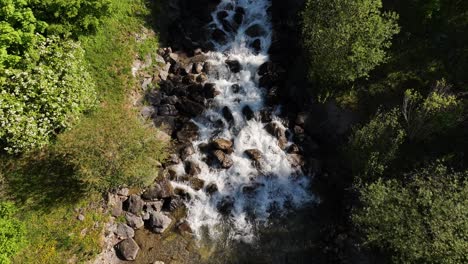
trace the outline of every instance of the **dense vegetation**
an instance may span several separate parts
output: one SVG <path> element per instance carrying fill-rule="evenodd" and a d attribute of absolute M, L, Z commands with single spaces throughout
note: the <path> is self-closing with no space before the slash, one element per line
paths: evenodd
<path fill-rule="evenodd" d="M 154 180 L 157 167 L 165 156 L 165 143 L 158 139 L 155 129 L 144 123 L 130 101 L 130 94 L 135 95 L 136 81 L 131 72 L 131 67 L 135 58 L 156 51 L 158 43 L 156 37 L 151 34 L 142 42 L 135 37 L 146 25 L 145 17 L 150 13 L 145 1 L 123 0 L 7 0 L 0 3 L 0 200 L 12 201 L 0 206 L 0 263 L 60 263 L 72 259 L 79 263 L 87 261 L 101 251 L 101 236 L 108 216 L 102 212 L 102 192 L 116 186 L 140 186 Z M 85 216 L 83 221 L 76 220 L 79 213 Z M 10 210 L 14 203 L 19 210 Z"/>
<path fill-rule="evenodd" d="M 316 95 L 320 100 L 323 90 L 328 94 L 328 99 L 359 114 L 362 118 L 361 125 L 355 127 L 343 149 L 343 161 L 353 176 L 354 193 L 359 197 L 359 203 L 353 203 L 352 222 L 361 236 L 362 245 L 391 257 L 392 263 L 464 263 L 468 261 L 466 253 L 468 246 L 467 184 L 468 174 L 465 151 L 468 147 L 466 94 L 467 90 L 466 65 L 468 54 L 468 5 L 467 1 L 447 0 L 423 1 L 419 0 L 401 1 L 370 0 L 356 1 L 341 0 L 331 1 L 308 0 L 303 16 L 303 30 L 304 46 L 310 57 L 310 79 L 320 88 Z"/>

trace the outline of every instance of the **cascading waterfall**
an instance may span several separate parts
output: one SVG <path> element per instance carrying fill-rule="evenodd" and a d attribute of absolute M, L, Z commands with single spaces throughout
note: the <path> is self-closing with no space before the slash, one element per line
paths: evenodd
<path fill-rule="evenodd" d="M 187 221 L 198 237 L 208 234 L 212 238 L 227 233 L 229 238 L 248 242 L 255 241 L 255 227 L 267 225 L 270 216 L 287 212 L 290 209 L 299 207 L 313 199 L 308 190 L 310 177 L 305 176 L 298 168 L 293 168 L 288 159 L 287 153 L 278 146 L 278 140 L 264 129 L 265 124 L 260 121 L 259 112 L 265 105 L 264 99 L 266 91 L 258 86 L 258 77 L 257 73 L 259 66 L 268 60 L 267 52 L 271 43 L 272 29 L 267 12 L 270 4 L 269 0 L 223 0 L 213 14 L 213 22 L 209 26 L 224 30 L 228 39 L 223 43 L 213 43 L 216 51 L 207 54 L 213 69 L 208 76 L 208 82 L 215 83 L 220 94 L 215 97 L 213 106 L 202 115 L 193 120 L 199 128 L 199 139 L 193 143 L 196 153 L 187 159 L 201 166 L 201 172 L 198 177 L 208 184 L 213 183 L 217 185 L 218 191 L 210 195 L 204 189 L 197 191 L 182 182 L 173 182 L 174 186 L 185 190 L 192 198 L 187 202 L 188 212 Z M 205 163 L 206 156 L 198 147 L 211 141 L 214 138 L 222 138 L 234 141 L 233 151 L 230 155 L 234 164 L 228 169 L 213 169 Z M 261 152 L 263 160 L 260 171 L 243 152 L 248 149 L 256 149 Z M 236 8 L 242 8 L 244 13 L 242 23 L 234 30 L 226 30 L 226 21 L 234 25 Z M 233 73 L 226 64 L 225 60 L 238 60 L 242 68 L 239 73 Z M 245 106 L 249 106 L 257 117 L 248 121 L 244 117 L 242 110 Z M 222 109 L 226 107 L 231 110 L 234 121 L 229 123 L 223 116 Z M 219 204 L 230 202 L 230 210 L 227 216 L 219 211 Z M 253 25 L 258 25 L 255 38 L 249 37 L 245 32 Z M 255 50 L 251 47 L 253 42 L 260 40 L 260 50 Z M 273 116 L 273 120 L 281 127 L 285 129 L 280 118 Z M 215 123 L 220 120 L 224 123 L 223 129 Z M 217 14 L 225 10 L 222 20 Z M 179 165 L 182 173 L 184 169 L 183 165 Z"/>

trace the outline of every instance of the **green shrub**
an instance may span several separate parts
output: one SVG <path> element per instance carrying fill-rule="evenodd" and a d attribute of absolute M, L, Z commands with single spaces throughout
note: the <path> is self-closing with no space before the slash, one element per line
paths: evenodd
<path fill-rule="evenodd" d="M 397 157 L 398 151 L 405 138 L 405 132 L 399 121 L 400 110 L 396 108 L 386 113 L 379 111 L 377 114 L 370 122 L 361 128 L 354 131 L 350 138 L 347 148 L 347 153 L 355 175 L 359 175 L 365 178 L 374 178 L 383 174 L 390 162 Z"/>
<path fill-rule="evenodd" d="M 10 258 L 16 254 L 22 247 L 25 242 L 24 238 L 25 230 L 23 224 L 14 218 L 16 210 L 13 204 L 8 202 L 0 202 L 0 263 L 5 264 L 11 263 Z"/>
<path fill-rule="evenodd" d="M 150 126 L 144 126 L 134 111 L 118 106 L 109 106 L 103 108 L 95 114 L 83 120 L 74 129 L 62 134 L 58 137 L 57 151 L 68 161 L 73 164 L 79 177 L 90 189 L 105 190 L 119 186 L 141 186 L 149 184 L 157 177 L 159 162 L 166 157 L 165 143 L 158 140 L 156 130 Z"/>
<path fill-rule="evenodd" d="M 323 84 L 332 85 L 341 85 L 362 77 L 368 76 L 368 72 L 386 60 L 385 49 L 391 46 L 390 38 L 399 31 L 396 23 L 397 14 L 389 12 L 381 13 L 382 4 L 380 0 L 308 0 L 303 15 L 303 26 L 302 30 L 305 47 L 309 54 L 310 66 L 310 78 Z"/>
<path fill-rule="evenodd" d="M 402 263 L 453 264 L 467 262 L 468 234 L 468 173 L 450 173 L 443 165 L 424 169 L 411 174 L 409 184 L 401 184 L 395 180 L 385 181 L 381 180 L 360 188 L 362 207 L 354 211 L 352 220 L 366 235 L 366 244 L 380 248 L 392 254 L 394 263 Z"/>
<path fill-rule="evenodd" d="M 40 37 L 34 33 L 45 30 L 46 25 L 45 23 L 37 21 L 31 9 L 27 5 L 27 0 L 2 0 L 0 3 L 0 70 L 14 66 L 19 62 L 24 53 L 35 45 Z"/>
<path fill-rule="evenodd" d="M 70 41 L 61 41 L 54 37 L 42 42 L 37 46 L 37 52 L 33 55 L 26 54 L 23 63 L 28 66 L 25 70 L 11 69 L 5 70 L 6 79 L 0 86 L 0 143 L 8 153 L 17 153 L 44 146 L 59 132 L 68 127 L 79 117 L 81 113 L 94 105 L 95 101 L 94 84 L 86 69 L 83 57 L 84 52 L 77 43 Z"/>
<path fill-rule="evenodd" d="M 406 90 L 403 105 L 403 115 L 406 122 L 407 132 L 410 139 L 415 140 L 422 140 L 427 138 L 434 134 L 443 132 L 455 126 L 463 120 L 463 103 L 453 95 L 449 93 L 450 86 L 443 80 L 437 82 L 432 91 L 425 99 L 419 92 L 412 90 Z"/>
<path fill-rule="evenodd" d="M 29 0 L 29 4 L 37 18 L 48 23 L 47 32 L 49 34 L 71 35 L 76 37 L 77 36 L 94 32 L 102 21 L 102 17 L 107 16 L 110 11 L 110 0 Z"/>

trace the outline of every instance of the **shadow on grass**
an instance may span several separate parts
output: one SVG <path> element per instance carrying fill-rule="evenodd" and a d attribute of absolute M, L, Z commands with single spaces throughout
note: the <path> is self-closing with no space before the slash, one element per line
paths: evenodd
<path fill-rule="evenodd" d="M 65 163 L 63 158 L 49 153 L 33 153 L 23 157 L 11 158 L 2 157 L 4 164 L 2 170 L 7 184 L 6 191 L 7 195 L 13 199 L 19 204 L 35 210 L 48 211 L 53 208 L 62 205 L 76 204 L 84 194 L 84 186 L 77 178 L 73 167 Z"/>

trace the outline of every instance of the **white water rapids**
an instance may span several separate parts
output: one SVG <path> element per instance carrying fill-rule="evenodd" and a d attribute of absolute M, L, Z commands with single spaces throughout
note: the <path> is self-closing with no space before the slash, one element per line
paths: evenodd
<path fill-rule="evenodd" d="M 187 202 L 188 212 L 187 220 L 198 238 L 208 234 L 212 239 L 227 232 L 228 238 L 248 242 L 255 241 L 255 227 L 268 225 L 268 220 L 272 213 L 281 215 L 291 209 L 297 208 L 313 199 L 308 190 L 310 178 L 291 166 L 287 158 L 287 153 L 278 146 L 278 140 L 264 129 L 265 124 L 260 121 L 259 112 L 265 105 L 265 89 L 259 88 L 257 71 L 260 65 L 269 60 L 267 52 L 271 43 L 272 28 L 267 11 L 270 4 L 270 0 L 223 0 L 213 15 L 212 26 L 223 29 L 222 23 L 218 19 L 217 13 L 224 10 L 228 13 L 226 20 L 232 23 L 236 8 L 241 7 L 246 11 L 242 23 L 235 32 L 227 33 L 227 44 L 214 43 L 216 51 L 207 54 L 213 70 L 208 77 L 208 82 L 215 83 L 217 88 L 221 93 L 215 97 L 213 106 L 201 116 L 193 120 L 199 128 L 199 139 L 193 143 L 196 153 L 188 158 L 200 166 L 201 172 L 198 177 L 208 184 L 215 183 L 219 191 L 209 196 L 204 190 L 194 191 L 188 184 L 173 182 L 174 187 L 184 189 L 192 198 Z M 197 149 L 199 145 L 210 142 L 214 138 L 222 138 L 234 141 L 234 151 L 230 156 L 233 161 L 233 166 L 227 170 L 213 169 L 204 162 L 205 154 Z M 254 40 L 244 33 L 253 24 L 259 24 L 265 31 L 263 35 L 258 37 L 261 41 L 261 50 L 257 53 L 249 46 Z M 246 149 L 259 149 L 262 153 L 264 162 L 261 174 L 244 153 Z M 227 199 L 233 203 L 229 216 L 223 216 L 218 210 L 218 204 Z M 239 61 L 243 69 L 238 73 L 232 73 L 224 62 L 228 59 Z M 227 106 L 232 112 L 235 122 L 230 126 L 223 117 L 222 109 Z M 249 105 L 257 117 L 249 121 L 244 118 L 242 110 L 245 105 Z M 224 121 L 224 129 L 220 131 L 213 123 L 218 120 Z M 232 87 L 235 83 L 242 87 L 240 92 L 234 92 Z M 254 192 L 243 192 L 245 186 L 254 186 Z M 282 125 L 280 118 L 273 116 L 274 120 Z M 182 174 L 184 170 L 182 163 L 179 168 Z"/>

